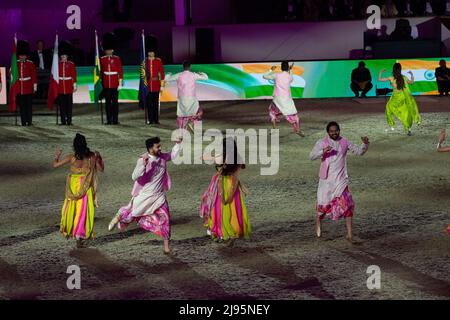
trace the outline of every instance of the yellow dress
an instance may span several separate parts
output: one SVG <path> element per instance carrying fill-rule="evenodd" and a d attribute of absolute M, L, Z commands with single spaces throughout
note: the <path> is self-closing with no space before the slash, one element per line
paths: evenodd
<path fill-rule="evenodd" d="M 251 228 L 248 214 L 244 199 L 244 187 L 241 185 L 238 174 L 228 175 L 221 175 L 220 170 L 213 177 L 207 191 L 204 193 L 200 209 L 200 216 L 205 218 L 205 226 L 210 232 L 212 237 L 224 240 L 239 238 L 248 238 L 251 232 Z"/>
<path fill-rule="evenodd" d="M 77 239 L 89 239 L 93 238 L 94 213 L 95 203 L 95 198 L 97 183 L 94 156 L 88 159 L 89 163 L 88 167 L 78 168 L 74 166 L 76 160 L 74 156 L 71 160 L 70 172 L 67 177 L 66 184 L 66 194 L 62 210 L 62 215 L 60 227 L 60 232 L 67 238 L 73 237 Z"/>

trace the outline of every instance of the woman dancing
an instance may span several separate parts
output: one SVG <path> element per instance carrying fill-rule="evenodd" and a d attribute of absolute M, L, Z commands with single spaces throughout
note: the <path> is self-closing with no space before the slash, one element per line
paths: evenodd
<path fill-rule="evenodd" d="M 394 120 L 394 116 L 400 120 L 403 124 L 405 133 L 409 136 L 412 136 L 411 129 L 413 123 L 420 125 L 421 119 L 416 101 L 412 95 L 410 90 L 409 85 L 414 83 L 414 77 L 411 71 L 407 72 L 411 75 L 411 80 L 402 75 L 402 67 L 400 63 L 395 63 L 393 67 L 393 75 L 387 78 L 383 78 L 382 75 L 387 69 L 382 69 L 379 74 L 378 81 L 389 81 L 393 88 L 393 93 L 386 106 L 386 117 L 388 124 L 393 132 L 395 124 Z"/>
<path fill-rule="evenodd" d="M 62 209 L 62 215 L 60 227 L 60 231 L 67 239 L 72 237 L 76 239 L 78 248 L 83 247 L 86 240 L 93 238 L 94 212 L 94 208 L 98 206 L 96 198 L 97 184 L 97 171 L 104 172 L 104 164 L 101 156 L 99 152 L 91 152 L 83 135 L 77 133 L 74 139 L 73 144 L 74 153 L 69 154 L 61 159 L 62 149 L 56 150 L 53 162 L 53 167 L 57 168 L 70 163 L 70 170 L 66 180 L 65 200 Z"/>
<path fill-rule="evenodd" d="M 232 138 L 223 138 L 223 153 L 212 158 L 203 157 L 203 160 L 214 160 L 216 164 L 216 173 L 213 177 L 207 191 L 203 194 L 200 210 L 200 217 L 205 219 L 204 225 L 207 229 L 207 233 L 216 241 L 225 241 L 231 246 L 237 238 L 248 238 L 251 232 L 251 228 L 247 210 L 244 200 L 244 195 L 247 195 L 247 191 L 240 181 L 240 171 L 246 167 L 241 162 L 237 150 L 236 141 Z"/>

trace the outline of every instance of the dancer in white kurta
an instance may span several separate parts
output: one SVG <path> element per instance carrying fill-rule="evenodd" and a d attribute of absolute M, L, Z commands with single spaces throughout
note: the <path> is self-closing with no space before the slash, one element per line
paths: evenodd
<path fill-rule="evenodd" d="M 282 73 L 275 73 L 276 66 L 273 66 L 269 72 L 263 75 L 263 78 L 267 80 L 273 80 L 274 82 L 273 100 L 269 107 L 269 116 L 274 129 L 276 128 L 276 123 L 280 121 L 281 117 L 284 116 L 288 122 L 292 124 L 294 133 L 304 136 L 303 132 L 300 129 L 300 124 L 297 110 L 292 96 L 290 87 L 293 80 L 291 72 L 293 65 L 289 66 L 288 62 L 284 61 L 281 65 Z"/>
<path fill-rule="evenodd" d="M 203 111 L 200 107 L 196 94 L 196 81 L 201 80 L 205 81 L 208 80 L 208 76 L 204 73 L 195 73 L 190 70 L 190 63 L 184 60 L 183 65 L 184 71 L 180 73 L 173 75 L 169 73 L 166 75 L 165 82 L 177 81 L 178 96 L 177 99 L 177 124 L 180 129 L 186 129 L 189 123 L 189 128 L 193 131 L 192 124 L 194 125 L 202 120 Z"/>
<path fill-rule="evenodd" d="M 354 203 L 348 187 L 349 181 L 347 171 L 347 150 L 356 155 L 362 156 L 368 149 L 369 140 L 366 136 L 361 138 L 363 144 L 359 146 L 353 144 L 346 139 L 340 136 L 340 130 L 339 125 L 335 122 L 330 122 L 327 126 L 328 137 L 318 140 L 310 154 L 310 160 L 321 159 L 320 176 L 317 197 L 317 202 L 316 233 L 319 238 L 321 235 L 321 220 L 327 215 L 331 216 L 332 220 L 336 220 L 345 218 L 347 227 L 347 239 L 352 242 L 352 220 L 354 209 Z"/>
<path fill-rule="evenodd" d="M 132 199 L 128 204 L 120 209 L 109 225 L 110 232 L 117 223 L 120 230 L 124 230 L 128 224 L 134 221 L 138 223 L 140 227 L 157 235 L 164 239 L 164 253 L 169 253 L 170 227 L 170 214 L 166 194 L 171 189 L 171 180 L 167 170 L 167 163 L 178 156 L 181 146 L 181 139 L 178 140 L 171 153 L 162 153 L 161 150 L 160 138 L 151 138 L 146 141 L 147 152 L 139 157 L 135 168 L 132 174 L 132 178 L 135 182 L 132 191 Z"/>

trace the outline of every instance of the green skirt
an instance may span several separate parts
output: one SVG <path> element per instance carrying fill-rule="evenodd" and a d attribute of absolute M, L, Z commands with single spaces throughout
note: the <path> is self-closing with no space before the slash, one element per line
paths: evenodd
<path fill-rule="evenodd" d="M 402 90 L 395 90 L 389 100 L 386 107 L 386 116 L 387 122 L 390 127 L 395 127 L 394 117 L 398 119 L 402 122 L 405 132 L 406 132 L 412 127 L 413 123 L 420 124 L 421 120 L 417 104 L 409 89 L 410 88 L 406 88 Z"/>

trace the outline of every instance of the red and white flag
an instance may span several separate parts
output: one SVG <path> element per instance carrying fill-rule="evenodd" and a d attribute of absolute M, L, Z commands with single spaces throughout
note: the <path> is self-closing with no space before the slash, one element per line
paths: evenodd
<path fill-rule="evenodd" d="M 53 59 L 52 63 L 51 74 L 48 93 L 48 97 L 47 104 L 49 109 L 52 110 L 56 99 L 57 99 L 58 95 L 59 73 L 59 67 L 58 44 L 58 35 L 56 35 L 53 54 Z"/>

